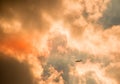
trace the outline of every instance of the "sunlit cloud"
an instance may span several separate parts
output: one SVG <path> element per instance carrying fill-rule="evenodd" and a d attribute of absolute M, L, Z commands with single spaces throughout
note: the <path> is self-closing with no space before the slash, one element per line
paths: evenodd
<path fill-rule="evenodd" d="M 18 1 L 10 0 L 12 1 L 6 0 L 4 1 L 2 0 L 0 4 L 0 50 L 0 57 L 4 53 L 4 57 L 8 58 L 11 57 L 21 63 L 26 63 L 28 66 L 33 79 L 33 84 L 120 84 L 119 78 L 120 74 L 119 72 L 120 68 L 119 63 L 120 65 L 120 51 L 119 53 L 120 47 L 120 25 L 118 19 L 116 23 L 112 22 L 117 19 L 110 20 L 110 22 L 103 22 L 109 20 L 107 15 L 111 18 L 118 17 L 120 7 L 118 5 L 120 4 L 115 3 L 120 1 L 116 0 L 114 1 L 112 0 L 57 0 L 34 0 L 36 1 L 30 0 L 31 1 L 25 0 L 16 0 Z M 117 6 L 113 7 L 116 11 L 113 14 L 111 11 L 112 8 L 110 4 L 117 5 Z M 107 29 L 104 28 L 107 27 Z"/>

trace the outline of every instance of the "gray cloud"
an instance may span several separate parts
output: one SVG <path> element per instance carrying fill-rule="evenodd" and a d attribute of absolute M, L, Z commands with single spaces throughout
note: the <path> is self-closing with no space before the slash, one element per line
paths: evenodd
<path fill-rule="evenodd" d="M 94 57 L 94 56 L 84 52 L 81 52 L 75 49 L 76 50 L 73 50 L 69 47 L 67 45 L 67 37 L 66 39 L 65 35 L 62 35 L 58 33 L 48 40 L 49 43 L 49 40 L 52 44 L 51 43 L 51 48 L 50 53 L 48 59 L 46 59 L 46 62 L 48 62 L 44 65 L 43 66 L 44 70 L 43 73 L 42 77 L 43 75 L 44 80 L 48 80 L 46 79 L 51 75 L 49 71 L 49 68 L 52 66 L 53 67 L 59 72 L 63 71 L 63 74 L 61 74 L 65 82 L 65 84 L 78 84 L 79 82 L 79 78 L 77 76 L 73 75 L 72 76 L 69 74 L 71 69 L 70 68 L 70 67 L 74 67 L 75 69 L 76 60 L 83 60 L 79 63 L 82 63 L 84 65 L 88 60 L 92 63 L 97 64 L 95 63 L 99 63 L 103 68 L 109 65 L 110 61 L 110 59 L 106 57 L 107 58 L 103 57 L 105 58 L 98 57 Z M 96 84 L 95 80 L 96 81 L 95 79 L 94 81 L 94 75 L 91 79 L 92 74 L 88 74 L 85 78 L 86 81 L 83 81 L 87 83 L 85 84 Z M 63 47 L 63 49 L 67 52 L 59 52 L 61 51 L 57 48 L 59 47 Z M 39 59 L 42 60 L 42 58 Z M 83 80 L 82 78 L 81 81 Z"/>
<path fill-rule="evenodd" d="M 104 27 L 107 28 L 112 27 L 110 26 L 120 25 L 120 5 L 119 7 L 120 3 L 120 0 L 111 0 L 109 4 L 108 5 L 107 10 L 103 13 L 103 17 L 101 18 L 100 19 L 100 23 L 103 24 Z"/>
<path fill-rule="evenodd" d="M 48 60 L 47 58 L 47 63 L 44 67 L 44 71 L 43 74 L 44 78 L 46 78 L 50 76 L 49 71 L 49 67 L 51 66 L 53 67 L 59 72 L 63 71 L 63 74 L 61 74 L 65 82 L 64 84 L 72 84 L 76 83 L 77 84 L 76 82 L 78 81 L 77 77 L 71 77 L 69 74 L 70 70 L 70 66 L 74 66 L 76 56 L 74 55 L 77 55 L 78 57 L 79 53 L 78 51 L 73 51 L 69 48 L 67 46 L 67 40 L 64 35 L 58 34 L 56 35 L 52 38 L 48 40 L 52 41 L 52 44 L 50 54 Z M 58 47 L 63 47 L 66 52 L 60 52 L 58 49 Z"/>

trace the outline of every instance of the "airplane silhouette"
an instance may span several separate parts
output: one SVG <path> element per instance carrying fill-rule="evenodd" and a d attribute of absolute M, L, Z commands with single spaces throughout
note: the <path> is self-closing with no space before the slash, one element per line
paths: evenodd
<path fill-rule="evenodd" d="M 82 62 L 82 60 L 77 60 L 74 62 Z"/>

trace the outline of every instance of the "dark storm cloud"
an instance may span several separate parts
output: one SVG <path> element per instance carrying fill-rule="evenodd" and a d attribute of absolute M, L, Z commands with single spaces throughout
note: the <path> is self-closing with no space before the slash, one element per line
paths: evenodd
<path fill-rule="evenodd" d="M 10 57 L 8 57 L 8 56 L 1 53 L 0 54 L 0 84 L 34 84 L 33 81 L 33 79 L 30 71 L 29 68 L 26 63 L 21 63 L 14 59 Z"/>
<path fill-rule="evenodd" d="M 107 9 L 104 13 L 102 18 L 100 19 L 100 23 L 102 23 L 105 28 L 108 28 L 112 26 L 119 25 L 120 25 L 120 5 L 119 7 L 120 3 L 120 0 L 111 0 L 109 4 L 108 3 L 108 8 Z"/>
<path fill-rule="evenodd" d="M 48 30 L 49 28 L 49 22 L 46 21 L 45 18 L 42 17 L 42 13 L 44 12 L 51 16 L 54 16 L 52 17 L 56 18 L 58 17 L 58 13 L 60 10 L 62 5 L 62 1 L 60 0 L 1 0 L 0 3 L 0 19 L 4 19 L 9 22 L 9 21 L 14 20 L 20 20 L 21 24 L 22 22 L 22 27 L 25 28 L 29 28 L 36 29 L 34 28 L 40 29 L 40 31 Z"/>

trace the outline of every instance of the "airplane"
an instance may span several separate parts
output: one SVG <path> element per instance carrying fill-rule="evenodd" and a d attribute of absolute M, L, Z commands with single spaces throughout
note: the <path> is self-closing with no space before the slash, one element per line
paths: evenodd
<path fill-rule="evenodd" d="M 82 60 L 77 60 L 74 62 L 82 62 Z"/>

